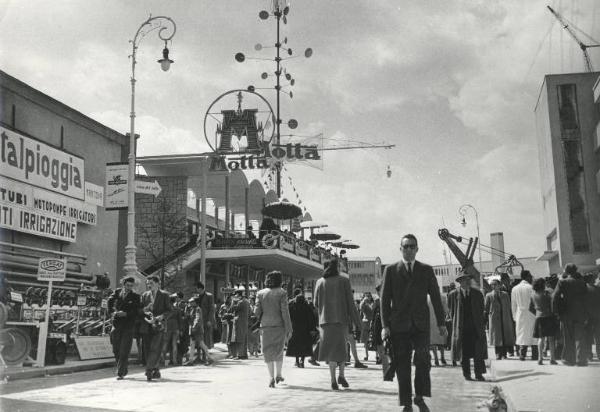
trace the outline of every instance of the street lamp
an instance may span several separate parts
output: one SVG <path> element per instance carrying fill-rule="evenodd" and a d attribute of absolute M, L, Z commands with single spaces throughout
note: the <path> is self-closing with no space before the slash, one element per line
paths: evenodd
<path fill-rule="evenodd" d="M 129 56 L 132 62 L 131 85 L 130 140 L 128 163 L 128 197 L 127 244 L 125 248 L 125 260 L 124 271 L 127 276 L 136 275 L 137 273 L 135 236 L 135 168 L 136 158 L 135 125 L 135 81 L 136 53 L 140 42 L 150 32 L 157 30 L 159 38 L 164 41 L 163 58 L 157 61 L 159 62 L 163 71 L 167 71 L 173 61 L 169 57 L 169 51 L 166 43 L 172 39 L 176 31 L 176 27 L 175 23 L 171 18 L 163 16 L 158 16 L 154 17 L 150 16 L 147 20 L 140 25 L 132 41 L 132 54 Z"/>
<path fill-rule="evenodd" d="M 474 212 L 476 220 L 478 243 L 479 271 L 480 273 L 480 286 L 483 291 L 483 273 L 482 269 L 481 248 L 481 244 L 480 231 L 479 226 L 478 213 L 475 207 L 470 204 L 463 204 L 459 209 L 459 213 L 461 216 L 461 225 L 465 228 L 467 224 L 466 217 L 467 210 L 470 209 Z"/>

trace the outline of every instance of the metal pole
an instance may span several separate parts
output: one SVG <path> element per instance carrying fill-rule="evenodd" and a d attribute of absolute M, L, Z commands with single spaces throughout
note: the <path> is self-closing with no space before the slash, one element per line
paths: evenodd
<path fill-rule="evenodd" d="M 207 239 L 206 210 L 206 199 L 208 188 L 207 189 L 208 183 L 208 159 L 202 159 L 202 170 L 203 174 L 202 179 L 202 187 L 201 208 L 202 206 L 201 215 L 201 231 L 200 235 L 201 239 L 201 249 L 200 280 L 204 285 L 206 281 L 206 245 Z"/>
<path fill-rule="evenodd" d="M 127 276 L 137 275 L 136 249 L 135 240 L 135 167 L 136 159 L 135 124 L 135 85 L 136 81 L 135 77 L 136 55 L 138 44 L 145 35 L 154 30 L 158 30 L 158 35 L 160 39 L 165 41 L 165 43 L 173 37 L 176 31 L 176 26 L 174 22 L 171 18 L 163 16 L 158 16 L 154 17 L 150 17 L 143 23 L 139 27 L 132 41 L 132 52 L 131 56 L 132 61 L 131 86 L 130 134 L 128 164 L 128 205 L 127 228 L 127 244 L 125 248 L 125 258 L 124 271 Z M 163 33 L 168 28 L 162 25 L 163 22 L 169 22 L 172 26 L 172 33 L 168 36 L 164 36 Z"/>
<path fill-rule="evenodd" d="M 278 3 L 276 8 L 275 13 L 277 24 L 277 31 L 276 52 L 276 72 L 275 72 L 277 81 L 276 84 L 276 97 L 277 95 L 276 104 L 277 116 L 276 123 L 277 141 L 278 146 L 280 143 L 280 126 L 281 122 L 280 115 L 280 96 L 281 88 L 280 84 L 281 68 L 280 45 L 281 47 L 280 38 L 280 27 L 281 11 Z M 277 194 L 278 198 L 281 198 L 281 164 L 280 160 L 277 164 Z"/>

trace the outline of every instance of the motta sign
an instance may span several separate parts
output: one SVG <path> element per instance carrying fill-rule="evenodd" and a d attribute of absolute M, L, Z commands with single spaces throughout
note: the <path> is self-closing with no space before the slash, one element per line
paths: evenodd
<path fill-rule="evenodd" d="M 0 168 L 2 175 L 26 183 L 82 200 L 85 200 L 84 187 L 84 159 L 65 152 L 34 139 L 0 126 L 0 135 L 1 139 L 0 150 Z"/>
<path fill-rule="evenodd" d="M 37 281 L 64 281 L 66 276 L 66 270 L 67 264 L 66 259 L 52 258 L 40 258 L 39 260 Z"/>
<path fill-rule="evenodd" d="M 235 156 L 227 156 L 223 155 L 211 157 L 210 168 L 211 171 L 218 171 L 256 169 L 264 169 L 269 168 L 274 161 L 279 161 L 284 160 L 288 161 L 293 160 L 320 160 L 321 158 L 317 145 L 311 145 L 293 144 L 289 143 L 284 145 L 280 144 L 272 144 L 272 149 L 269 145 L 265 145 L 265 151 L 256 154 L 247 154 Z"/>

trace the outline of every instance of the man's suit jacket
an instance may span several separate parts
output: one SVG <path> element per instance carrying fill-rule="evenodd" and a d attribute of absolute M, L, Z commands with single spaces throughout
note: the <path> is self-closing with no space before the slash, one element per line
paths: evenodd
<path fill-rule="evenodd" d="M 587 285 L 582 279 L 576 279 L 570 276 L 565 279 L 560 279 L 553 294 L 553 312 L 558 313 L 558 303 L 562 294 L 564 308 L 564 312 L 559 314 L 562 321 L 563 320 L 568 320 L 582 323 L 588 319 L 586 304 Z"/>
<path fill-rule="evenodd" d="M 412 274 L 410 278 L 404 263 L 401 261 L 387 266 L 384 272 L 381 293 L 381 308 L 382 326 L 390 328 L 391 332 L 408 332 L 413 324 L 419 331 L 430 331 L 429 311 L 426 294 L 430 295 L 438 326 L 445 326 L 445 317 L 437 281 L 431 266 L 417 261 L 413 263 Z"/>
<path fill-rule="evenodd" d="M 151 308 L 151 311 L 155 317 L 162 315 L 166 321 L 170 315 L 172 310 L 172 307 L 170 299 L 170 294 L 167 292 L 162 290 L 158 290 L 153 304 Z M 143 311 L 146 311 L 146 307 L 152 303 L 152 298 L 151 291 L 149 290 L 142 294 L 141 303 Z M 140 333 L 149 333 L 150 329 L 149 325 L 146 321 L 142 321 L 140 329 Z"/>
<path fill-rule="evenodd" d="M 205 291 L 201 297 L 200 307 L 202 311 L 204 326 L 207 322 L 211 322 L 211 326 L 214 327 L 215 325 L 215 308 L 214 297 L 212 294 Z"/>
<path fill-rule="evenodd" d="M 113 327 L 118 329 L 125 328 L 133 328 L 136 319 L 141 313 L 141 296 L 132 291 L 128 293 L 125 299 L 123 299 L 123 289 L 119 288 L 112 293 L 108 299 L 107 305 L 109 314 L 118 311 L 122 311 L 126 312 L 126 317 L 115 317 L 113 320 Z"/>

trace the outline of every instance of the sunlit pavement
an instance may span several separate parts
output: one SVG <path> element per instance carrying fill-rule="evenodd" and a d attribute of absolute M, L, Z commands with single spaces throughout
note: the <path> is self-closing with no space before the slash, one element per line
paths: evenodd
<path fill-rule="evenodd" d="M 108 369 L 58 376 L 10 382 L 1 387 L 3 393 L 0 405 L 1 411 L 41 411 L 46 412 L 61 411 L 106 411 L 110 410 L 155 412 L 204 411 L 334 411 L 399 410 L 397 398 L 397 382 L 383 382 L 381 367 L 372 361 L 367 362 L 369 369 L 347 368 L 346 376 L 351 388 L 335 392 L 330 389 L 329 373 L 326 366 L 315 367 L 307 363 L 304 369 L 293 367 L 293 358 L 286 358 L 283 373 L 286 381 L 273 389 L 267 387 L 269 379 L 266 367 L 261 358 L 242 361 L 220 360 L 214 366 L 174 367 L 163 369 L 161 380 L 147 382 L 141 367 L 134 367 L 124 381 L 117 381 Z M 465 382 L 462 378 L 460 367 L 432 367 L 433 398 L 427 401 L 432 411 L 476 411 L 478 403 L 488 398 L 491 386 L 490 382 Z"/>

